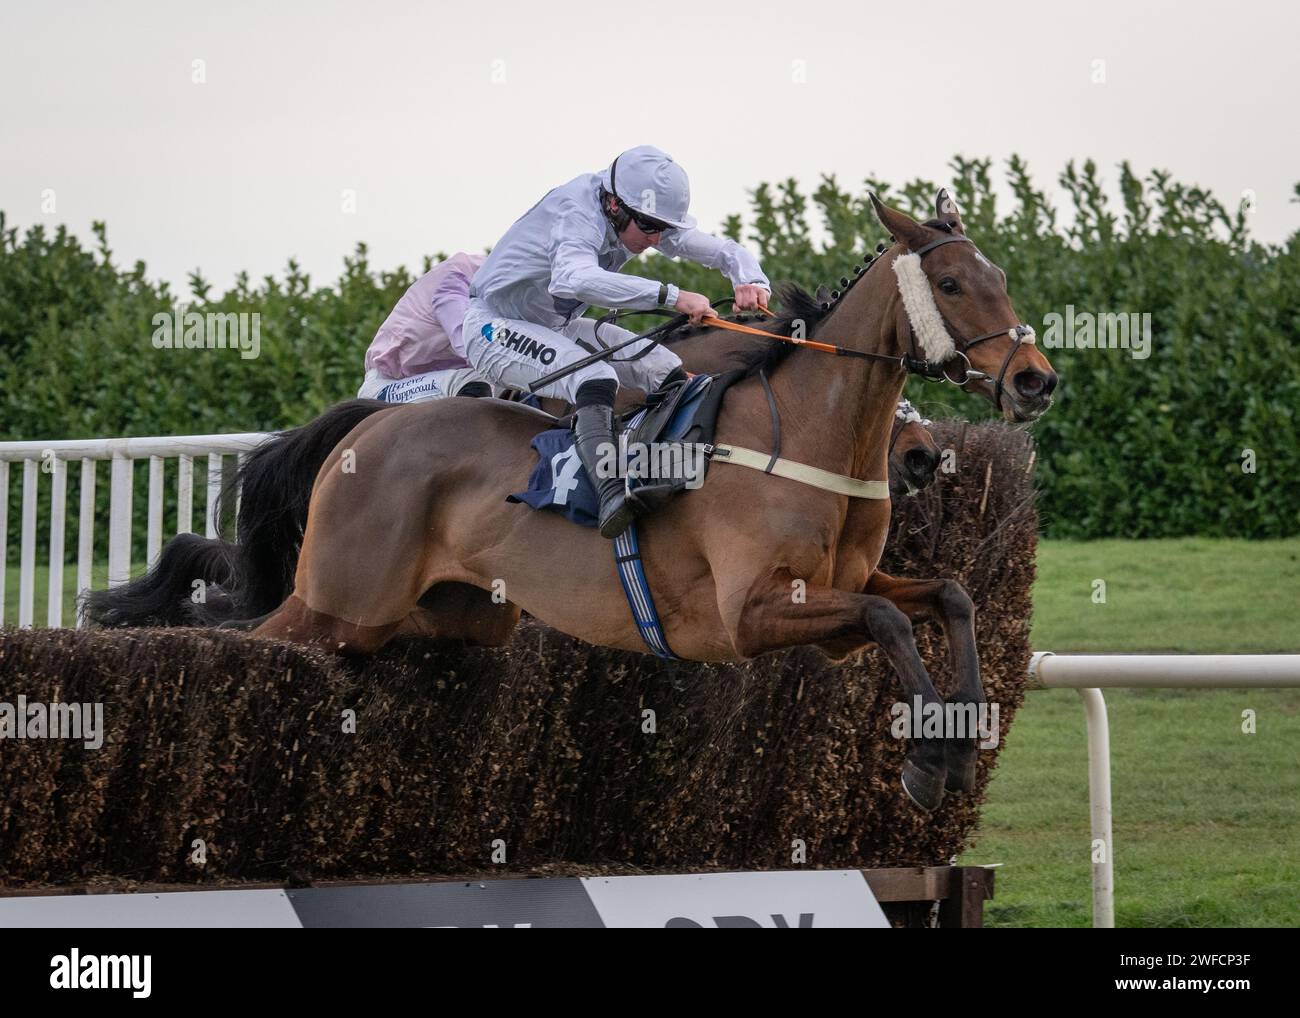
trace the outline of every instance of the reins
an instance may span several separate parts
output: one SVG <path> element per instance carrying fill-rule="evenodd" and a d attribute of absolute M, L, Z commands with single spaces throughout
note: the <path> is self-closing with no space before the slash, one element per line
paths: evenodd
<path fill-rule="evenodd" d="M 710 315 L 704 321 L 711 327 L 754 335 L 837 355 L 892 363 L 911 373 L 932 381 L 947 381 L 962 389 L 972 381 L 991 381 L 995 383 L 995 403 L 1001 409 L 1005 375 L 1012 359 L 1022 343 L 1033 343 L 1034 330 L 1023 322 L 1008 328 L 997 329 L 969 339 L 962 339 L 954 355 L 965 361 L 965 377 L 959 381 L 948 374 L 947 366 L 953 360 L 937 363 L 915 356 L 916 339 L 909 319 L 909 352 L 898 356 L 857 350 L 830 343 L 777 334 Z M 1003 361 L 996 377 L 973 369 L 967 352 L 975 345 L 1004 335 L 1012 340 L 1012 345 Z M 973 243 L 966 236 L 951 234 L 926 244 L 913 253 L 920 257 L 945 244 L 958 242 Z M 875 259 L 863 269 L 864 274 L 881 259 Z"/>

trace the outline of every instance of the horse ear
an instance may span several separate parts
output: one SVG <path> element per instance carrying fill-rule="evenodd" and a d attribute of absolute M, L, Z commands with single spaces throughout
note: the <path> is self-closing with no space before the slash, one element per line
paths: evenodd
<path fill-rule="evenodd" d="M 870 199 L 878 219 L 891 235 L 910 249 L 915 250 L 927 243 L 929 238 L 924 227 L 905 214 L 881 203 L 874 193 L 869 194 Z"/>
<path fill-rule="evenodd" d="M 964 226 L 961 220 L 959 208 L 946 189 L 941 187 L 936 197 L 936 218 L 952 223 L 955 232 L 965 236 Z"/>

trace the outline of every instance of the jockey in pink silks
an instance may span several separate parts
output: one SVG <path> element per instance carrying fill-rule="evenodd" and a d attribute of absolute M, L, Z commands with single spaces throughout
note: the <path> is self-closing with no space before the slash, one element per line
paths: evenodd
<path fill-rule="evenodd" d="M 407 290 L 377 332 L 365 356 L 365 378 L 357 396 L 397 403 L 404 403 L 456 395 L 492 396 L 492 387 L 477 374 L 466 359 L 462 331 L 473 276 L 487 257 L 459 252 L 438 265 L 413 283 Z"/>

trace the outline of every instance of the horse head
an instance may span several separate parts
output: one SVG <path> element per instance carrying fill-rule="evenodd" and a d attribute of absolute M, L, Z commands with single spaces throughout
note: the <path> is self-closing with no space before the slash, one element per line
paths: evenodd
<path fill-rule="evenodd" d="M 945 189 L 938 192 L 935 218 L 921 224 L 870 195 L 877 217 L 897 242 L 890 254 L 901 298 L 896 326 L 912 357 L 970 391 L 979 391 L 994 404 L 1008 421 L 1021 422 L 1037 419 L 1050 405 L 1058 379 L 1054 370 L 1035 344 L 1033 329 L 1021 323 L 1008 295 L 1006 273 L 984 256 L 967 236 L 957 207 Z"/>
<path fill-rule="evenodd" d="M 899 403 L 890 443 L 888 462 L 888 481 L 891 498 L 899 498 L 915 494 L 932 482 L 941 457 L 940 447 L 928 428 L 931 422 L 921 417 L 905 399 Z"/>

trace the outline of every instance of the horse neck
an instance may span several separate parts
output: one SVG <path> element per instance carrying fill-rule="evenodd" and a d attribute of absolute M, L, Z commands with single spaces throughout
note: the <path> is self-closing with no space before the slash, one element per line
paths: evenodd
<path fill-rule="evenodd" d="M 878 360 L 844 357 L 809 349 L 794 351 L 770 379 L 782 418 L 782 455 L 860 479 L 886 480 L 889 438 L 895 411 L 906 378 L 901 366 Z M 902 342 L 896 330 L 898 296 L 893 273 L 878 263 L 848 292 L 816 329 L 817 340 L 861 351 L 896 357 L 902 353 Z"/>

